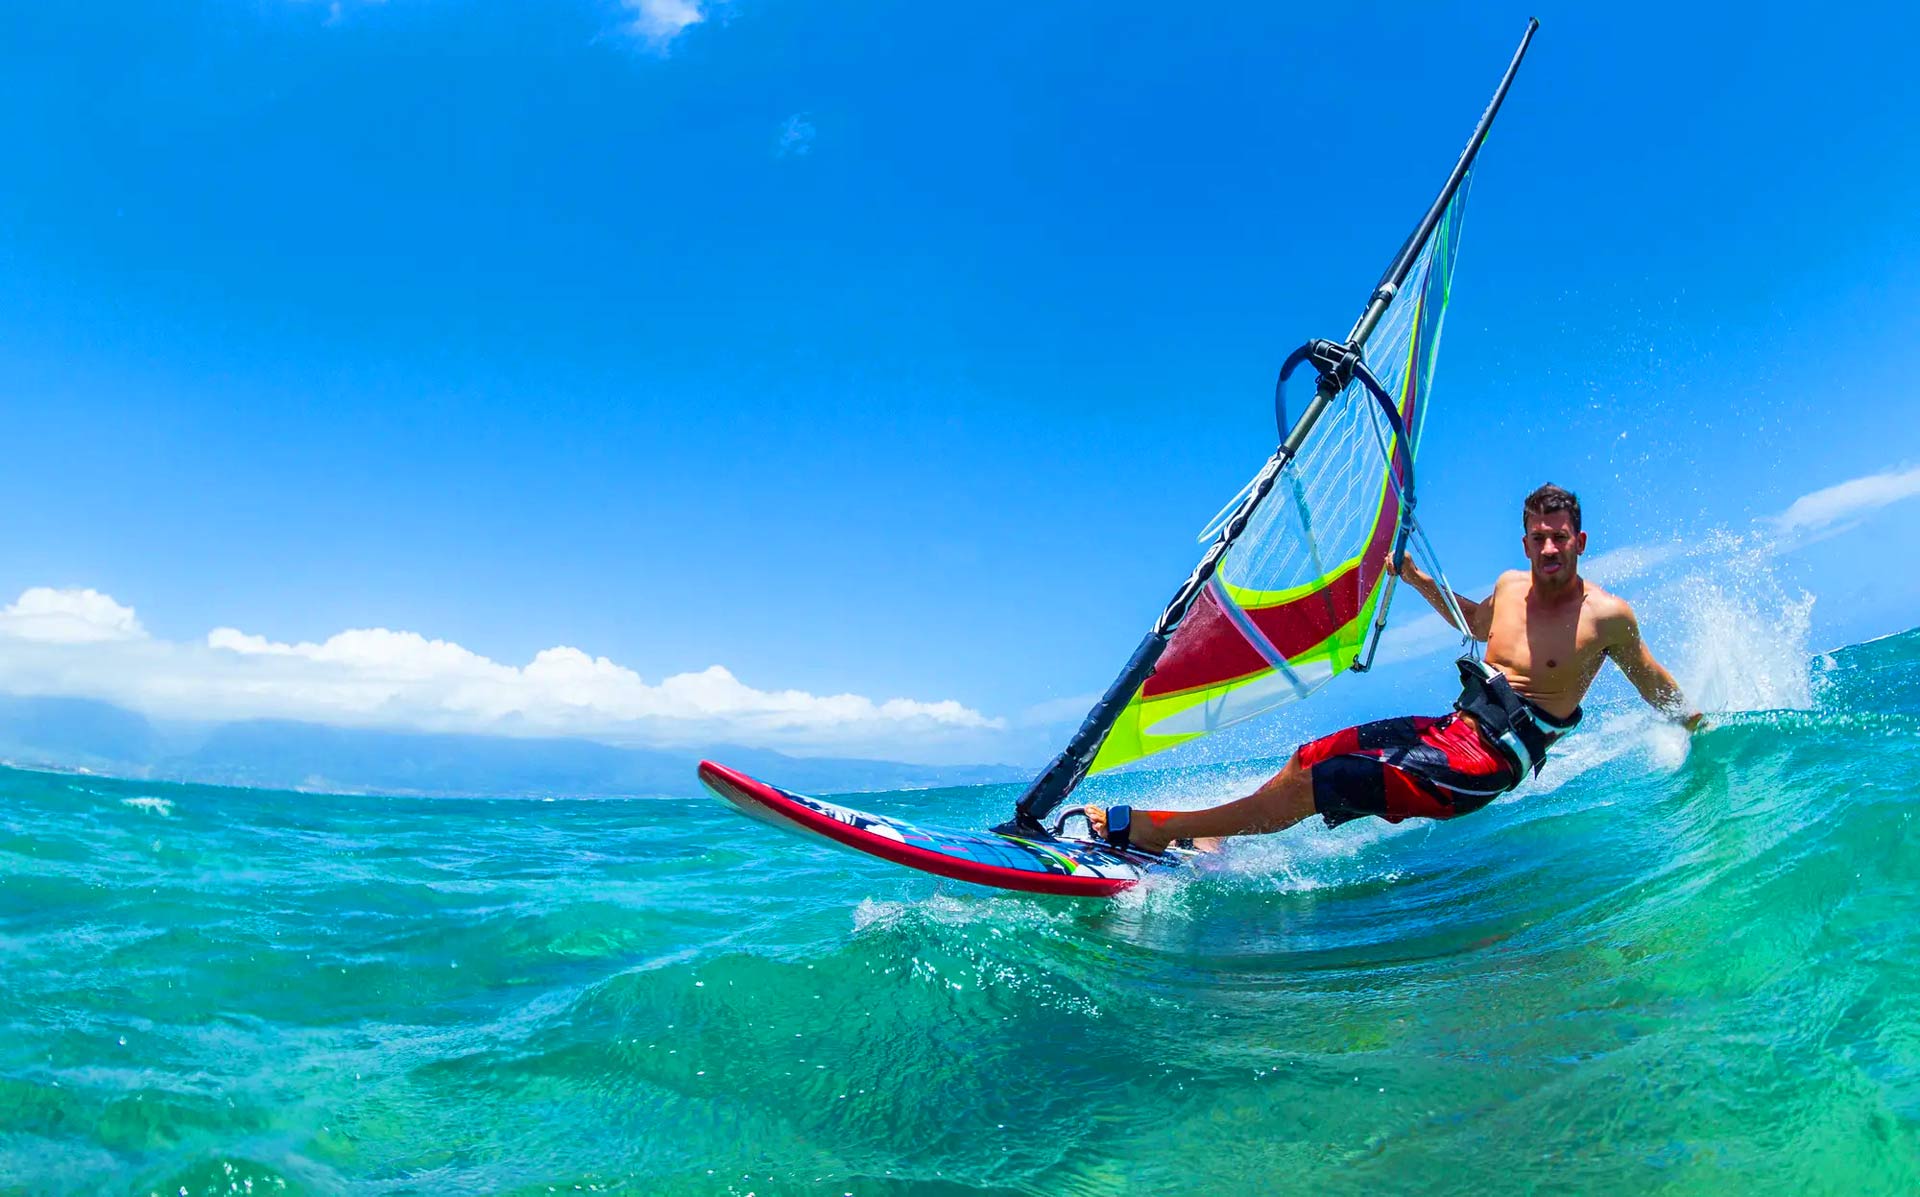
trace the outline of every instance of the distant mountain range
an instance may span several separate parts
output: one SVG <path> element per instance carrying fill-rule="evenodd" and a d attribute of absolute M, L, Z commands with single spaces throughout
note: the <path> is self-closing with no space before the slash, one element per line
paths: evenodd
<path fill-rule="evenodd" d="M 623 747 L 576 739 L 536 739 L 354 729 L 288 721 L 248 721 L 213 725 L 155 721 L 123 708 L 90 699 L 0 696 L 0 761 L 9 765 L 87 770 L 121 777 L 311 791 L 441 795 L 681 796 L 702 793 L 694 771 L 700 757 L 716 759 L 794 789 L 834 793 L 1025 781 L 1029 771 L 1006 765 L 933 766 L 865 759 L 796 757 L 761 749 L 716 744 L 699 751 Z"/>

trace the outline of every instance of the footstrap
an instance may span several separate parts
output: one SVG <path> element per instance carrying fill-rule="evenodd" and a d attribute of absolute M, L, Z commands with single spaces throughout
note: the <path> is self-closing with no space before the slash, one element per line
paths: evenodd
<path fill-rule="evenodd" d="M 1107 808 L 1107 830 L 1102 840 L 1110 846 L 1122 850 L 1130 850 L 1131 807 L 1126 804 Z M 1077 816 L 1088 823 L 1089 833 L 1093 828 L 1085 806 L 1074 806 L 1064 809 L 1056 818 L 1051 829 L 1051 834 L 1058 838 L 1063 832 L 1067 821 Z"/>

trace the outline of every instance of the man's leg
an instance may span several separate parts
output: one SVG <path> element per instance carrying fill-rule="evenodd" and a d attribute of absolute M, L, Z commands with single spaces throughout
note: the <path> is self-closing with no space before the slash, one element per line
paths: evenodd
<path fill-rule="evenodd" d="M 1176 839 L 1194 839 L 1268 833 L 1283 830 L 1316 813 L 1310 769 L 1302 766 L 1300 753 L 1296 753 L 1283 770 L 1249 795 L 1221 805 L 1193 812 L 1134 810 L 1130 843 L 1145 850 L 1160 851 Z M 1088 808 L 1087 815 L 1096 836 L 1105 836 L 1107 815 L 1101 808 Z"/>

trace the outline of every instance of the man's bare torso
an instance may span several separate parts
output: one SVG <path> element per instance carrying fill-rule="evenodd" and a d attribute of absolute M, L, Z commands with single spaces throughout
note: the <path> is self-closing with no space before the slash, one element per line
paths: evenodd
<path fill-rule="evenodd" d="M 1505 674 L 1517 692 L 1555 717 L 1566 718 L 1577 708 L 1619 637 L 1622 615 L 1631 616 L 1623 602 L 1588 580 L 1576 579 L 1566 594 L 1550 595 L 1537 592 L 1530 572 L 1515 570 L 1502 575 L 1494 589 L 1486 660 Z"/>

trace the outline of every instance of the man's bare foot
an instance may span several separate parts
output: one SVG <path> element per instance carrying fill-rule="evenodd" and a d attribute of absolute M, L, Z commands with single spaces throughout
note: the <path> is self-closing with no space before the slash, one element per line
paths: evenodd
<path fill-rule="evenodd" d="M 1164 815 L 1161 811 L 1140 811 L 1138 806 L 1133 813 L 1133 832 L 1127 836 L 1127 842 L 1143 851 L 1167 851 L 1167 843 L 1172 843 L 1174 838 L 1159 828 Z M 1087 826 L 1091 826 L 1093 840 L 1106 840 L 1106 807 L 1087 807 Z M 1195 851 L 1219 851 L 1220 840 L 1194 840 Z"/>

